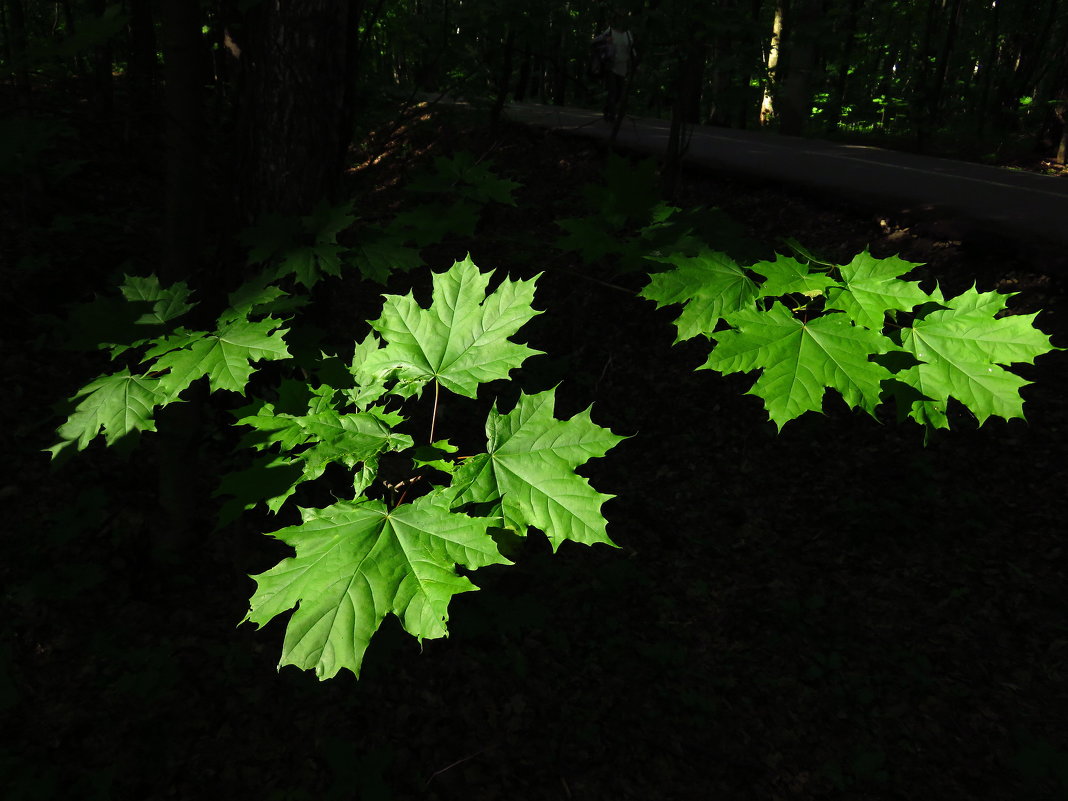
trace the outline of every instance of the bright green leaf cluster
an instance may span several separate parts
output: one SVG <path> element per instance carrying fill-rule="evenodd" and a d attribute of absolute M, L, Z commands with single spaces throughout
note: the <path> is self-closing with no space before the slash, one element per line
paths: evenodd
<path fill-rule="evenodd" d="M 609 543 L 600 506 L 611 497 L 597 492 L 575 470 L 589 459 L 601 456 L 621 439 L 591 422 L 588 410 L 566 421 L 554 417 L 555 390 L 520 397 L 512 413 L 489 412 L 486 451 L 465 454 L 445 439 L 422 445 L 400 429 L 407 421 L 401 407 L 422 402 L 422 388 L 434 385 L 432 419 L 436 422 L 441 391 L 475 399 L 482 383 L 504 379 L 537 351 L 511 339 L 537 312 L 532 307 L 536 280 L 502 280 L 490 291 L 492 273 L 482 273 L 468 257 L 433 277 L 431 304 L 423 309 L 411 295 L 385 295 L 382 315 L 370 323 L 373 332 L 354 348 L 351 362 L 323 355 L 301 379 L 283 378 L 274 396 L 254 400 L 236 413 L 236 424 L 247 431 L 238 449 L 256 453 L 250 466 L 227 473 L 216 494 L 228 497 L 221 514 L 223 522 L 262 503 L 275 514 L 307 483 L 323 478 L 331 466 L 349 476 L 348 498 L 323 508 L 301 508 L 302 524 L 284 527 L 272 536 L 294 547 L 297 554 L 258 576 L 247 619 L 259 625 L 292 608 L 280 664 L 312 669 L 325 680 L 345 667 L 358 675 L 367 644 L 386 614 L 397 615 L 405 629 L 419 639 L 445 636 L 451 596 L 478 588 L 455 570 L 510 563 L 497 546 L 503 529 L 517 540 L 536 527 L 547 535 L 555 551 L 564 540 Z M 80 451 L 101 433 L 109 446 L 130 433 L 155 430 L 154 410 L 178 400 L 194 382 L 205 378 L 210 389 L 244 394 L 259 361 L 291 361 L 285 322 L 273 315 L 297 309 L 303 303 L 271 282 L 279 277 L 262 274 L 234 292 L 212 331 L 192 330 L 172 322 L 191 308 L 184 283 L 164 288 L 154 276 L 126 279 L 121 294 L 133 307 L 123 339 L 105 344 L 131 365 L 93 381 L 75 394 L 76 407 L 59 430 L 53 456 L 73 444 Z M 326 230 L 336 230 L 345 219 L 324 217 Z"/>
<path fill-rule="evenodd" d="M 657 259 L 674 269 L 653 275 L 641 294 L 661 306 L 679 304 L 684 308 L 676 323 L 679 341 L 703 334 L 716 344 L 703 367 L 725 373 L 760 371 L 749 393 L 762 397 L 770 418 L 778 427 L 808 411 L 821 412 L 827 389 L 836 390 L 849 406 L 872 414 L 885 396 L 896 396 L 912 419 L 928 428 L 949 428 L 946 407 L 951 398 L 970 409 L 980 424 L 990 417 L 1023 418 L 1020 388 L 1029 383 L 1005 369 L 1005 365 L 1030 362 L 1052 349 L 1048 337 L 1033 327 L 1034 316 L 1002 316 L 1008 296 L 971 290 L 947 301 L 938 290 L 930 294 L 901 277 L 917 266 L 896 257 L 878 259 L 865 251 L 843 266 L 784 256 L 743 267 L 723 253 L 704 251 L 693 257 L 678 255 Z"/>
<path fill-rule="evenodd" d="M 416 448 L 410 436 L 393 430 L 405 420 L 385 405 L 416 399 L 427 384 L 434 384 L 434 417 L 440 389 L 474 398 L 481 383 L 502 379 L 536 351 L 508 339 L 536 313 L 531 307 L 536 280 L 503 282 L 488 292 L 491 277 L 466 258 L 434 277 L 430 308 L 421 308 L 411 296 L 386 296 L 382 316 L 371 324 L 377 334 L 357 346 L 349 369 L 356 386 L 339 391 L 322 385 L 312 394 L 306 414 L 280 413 L 270 402 L 256 405 L 238 421 L 254 429 L 251 445 L 268 455 L 256 469 L 282 477 L 262 499 L 276 511 L 300 482 L 319 477 L 328 463 L 339 463 L 353 472 L 353 498 L 322 509 L 302 509 L 302 522 L 272 535 L 296 548 L 296 555 L 255 577 L 257 587 L 247 619 L 261 625 L 290 608 L 298 607 L 289 621 L 280 665 L 294 664 L 327 679 L 346 667 L 358 676 L 365 648 L 385 615 L 392 612 L 417 639 L 445 636 L 451 596 L 478 588 L 455 572 L 457 564 L 470 569 L 507 562 L 490 531 L 505 529 L 522 538 L 532 526 L 545 532 L 555 549 L 565 540 L 609 543 L 600 506 L 612 496 L 597 493 L 574 470 L 591 458 L 601 456 L 622 438 L 593 424 L 587 411 L 567 420 L 555 419 L 555 390 L 521 396 L 514 410 L 506 415 L 490 410 L 486 452 L 462 455 L 447 440 Z M 233 481 L 224 491 L 247 492 L 256 481 Z"/>

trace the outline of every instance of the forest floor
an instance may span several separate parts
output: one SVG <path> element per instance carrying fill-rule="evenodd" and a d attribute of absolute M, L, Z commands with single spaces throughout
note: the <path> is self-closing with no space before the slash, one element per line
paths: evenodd
<path fill-rule="evenodd" d="M 582 470 L 598 490 L 616 495 L 604 508 L 617 549 L 566 544 L 555 555 L 533 537 L 514 567 L 482 569 L 473 578 L 483 589 L 452 601 L 449 639 L 416 643 L 390 618 L 372 642 L 359 682 L 347 673 L 324 683 L 291 667 L 275 673 L 283 625 L 234 627 L 247 610 L 254 574 L 287 553 L 249 524 L 199 536 L 168 573 L 148 566 L 146 544 L 159 526 L 150 437 L 126 460 L 97 446 L 58 472 L 41 453 L 58 421 L 50 406 L 100 368 L 91 357 L 53 350 L 56 305 L 103 286 L 127 255 L 143 268 L 152 226 L 141 227 L 137 209 L 159 197 L 158 175 L 137 173 L 102 136 L 99 159 L 68 180 L 66 203 L 83 211 L 65 230 L 51 217 L 52 261 L 20 262 L 2 331 L 5 374 L 3 446 L 12 469 L 0 488 L 8 527 L 0 573 L 5 624 L 0 650 L 0 706 L 4 719 L 0 773 L 5 798 L 156 799 L 628 799 L 1064 799 L 1068 793 L 1068 565 L 1064 539 L 1068 506 L 1068 353 L 1054 352 L 1023 368 L 1026 421 L 992 419 L 979 429 L 963 409 L 925 445 L 919 427 L 850 413 L 839 401 L 775 430 L 745 377 L 694 371 L 708 353 L 696 340 L 674 346 L 673 313 L 635 296 L 646 279 L 555 251 L 556 220 L 577 213 L 581 186 L 600 180 L 606 152 L 595 143 L 511 125 L 491 130 L 461 112 L 441 111 L 407 123 L 358 159 L 349 177 L 361 216 L 388 216 L 402 203 L 401 183 L 433 156 L 468 150 L 520 184 L 517 207 L 494 206 L 475 239 L 448 240 L 426 255 L 437 270 L 470 252 L 476 264 L 523 278 L 541 271 L 535 306 L 544 310 L 518 337 L 546 353 L 517 375 L 528 392 L 557 384 L 561 418 L 593 405 L 593 420 L 630 438 Z M 758 180 L 703 174 L 686 176 L 676 205 L 719 207 L 750 240 L 769 246 L 791 236 L 819 255 L 844 262 L 863 249 L 925 263 L 914 275 L 952 295 L 969 287 L 1018 293 L 1011 306 L 1068 347 L 1068 255 L 940 219 L 917 222 L 893 210 Z M 327 300 L 318 325 L 343 332 L 376 315 L 381 288 L 360 284 Z M 207 441 L 202 457 L 206 471 L 221 455 L 220 442 Z M 10 240 L 42 242 L 19 233 L 9 213 L 2 234 Z M 407 293 L 414 277 L 398 275 L 388 291 Z M 2 200 L 10 213 L 28 213 L 13 192 Z"/>

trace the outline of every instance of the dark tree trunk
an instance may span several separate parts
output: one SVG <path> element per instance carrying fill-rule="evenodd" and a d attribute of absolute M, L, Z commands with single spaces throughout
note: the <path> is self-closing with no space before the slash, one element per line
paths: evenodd
<path fill-rule="evenodd" d="M 514 98 L 516 102 L 522 102 L 525 98 L 529 87 L 530 81 L 532 56 L 529 44 L 524 46 L 519 69 L 519 76 L 516 82 L 514 94 Z"/>
<path fill-rule="evenodd" d="M 830 101 L 827 111 L 826 129 L 833 132 L 839 126 L 847 94 L 849 69 L 852 65 L 852 61 L 857 32 L 859 13 L 864 0 L 850 0 L 849 8 L 841 34 L 843 38 Z"/>
<path fill-rule="evenodd" d="M 946 35 L 938 59 L 934 83 L 928 98 L 928 105 L 927 116 L 932 127 L 937 127 L 941 121 L 941 111 L 943 104 L 943 93 L 951 56 L 955 42 L 960 18 L 961 0 L 954 0 L 950 11 Z"/>
<path fill-rule="evenodd" d="M 780 132 L 787 135 L 801 135 L 811 107 L 811 75 L 816 58 L 813 26 L 819 11 L 814 0 L 795 0 L 791 3 L 790 14 L 786 21 L 786 78 L 779 104 Z"/>
<path fill-rule="evenodd" d="M 246 222 L 267 211 L 291 215 L 308 213 L 321 200 L 335 201 L 348 140 L 342 141 L 351 110 L 345 106 L 349 94 L 347 78 L 351 3 L 334 0 L 262 0 L 247 11 L 240 47 L 243 75 L 240 103 L 240 153 L 237 176 L 240 215 Z"/>
<path fill-rule="evenodd" d="M 97 111 L 102 115 L 110 115 L 113 109 L 114 99 L 114 83 L 112 75 L 113 54 L 112 47 L 108 41 L 93 47 L 92 56 L 93 96 Z M 90 7 L 93 13 L 98 17 L 103 17 L 107 11 L 107 5 L 106 0 L 91 0 Z"/>
<path fill-rule="evenodd" d="M 936 8 L 937 0 L 929 0 L 923 37 L 920 46 L 913 101 L 913 121 L 915 132 L 915 149 L 920 153 L 926 149 L 930 135 L 931 121 L 929 116 L 931 91 L 930 65 L 932 42 L 936 17 Z"/>
<path fill-rule="evenodd" d="M 199 3 L 195 0 L 161 0 L 159 7 L 162 29 L 165 91 L 164 100 L 166 151 L 166 206 L 164 230 L 164 258 L 161 275 L 169 282 L 186 279 L 197 269 L 201 253 L 203 192 L 200 177 L 202 173 L 202 143 L 204 139 L 199 55 L 201 19 Z"/>
<path fill-rule="evenodd" d="M 553 57 L 553 63 L 554 69 L 552 95 L 554 105 L 565 105 L 567 77 L 566 38 L 568 28 L 567 23 L 559 23 L 558 28 L 559 33 L 554 36 L 555 43 Z"/>
<path fill-rule="evenodd" d="M 496 126 L 499 120 L 506 102 L 513 68 L 513 53 L 515 37 L 514 29 L 508 27 L 502 46 L 494 90 L 494 99 L 491 108 L 491 125 Z"/>
<path fill-rule="evenodd" d="M 134 118 L 142 124 L 138 126 L 143 129 L 154 108 L 154 98 L 156 79 L 156 44 L 151 5 L 151 0 L 129 0 L 129 51 L 128 72 L 131 110 Z"/>
<path fill-rule="evenodd" d="M 750 15 L 751 23 L 747 28 L 747 33 L 743 38 L 744 43 L 743 64 L 745 64 L 743 78 L 738 95 L 738 106 L 734 115 L 737 120 L 737 128 L 746 129 L 753 105 L 751 84 L 757 68 L 761 65 L 760 31 L 759 24 L 763 4 L 762 0 L 751 0 L 750 7 Z"/>
<path fill-rule="evenodd" d="M 679 72 L 672 112 L 672 120 L 661 173 L 661 189 L 666 199 L 673 200 L 676 193 L 683 160 L 689 144 L 690 125 L 695 107 L 699 109 L 701 82 L 706 55 L 706 46 L 696 42 L 689 42 L 680 60 Z"/>
<path fill-rule="evenodd" d="M 201 182 L 203 129 L 200 42 L 202 20 L 198 0 L 161 0 L 158 7 L 161 24 L 161 41 L 164 59 L 163 75 L 165 84 L 164 102 L 166 151 L 166 175 L 164 241 L 164 254 L 159 272 L 165 284 L 199 277 L 201 255 L 203 190 Z M 190 542 L 199 506 L 205 490 L 196 479 L 201 473 L 198 462 L 200 415 L 204 390 L 197 387 L 184 403 L 174 404 L 158 414 L 159 448 L 158 494 L 164 521 L 153 543 L 154 556 L 164 563 L 178 558 Z M 211 282 L 206 282 L 200 289 L 211 289 Z"/>
<path fill-rule="evenodd" d="M 992 18 L 991 18 L 987 53 L 985 61 L 981 65 L 981 81 L 980 98 L 977 104 L 978 118 L 976 126 L 978 134 L 981 138 L 985 132 L 992 114 L 990 103 L 992 81 L 995 70 L 998 43 L 1000 31 L 1000 20 L 999 7 L 995 4 L 991 10 Z"/>
<path fill-rule="evenodd" d="M 7 0 L 10 24 L 10 47 L 14 64 L 14 76 L 16 92 L 16 103 L 20 109 L 25 110 L 31 106 L 31 94 L 28 65 L 26 61 L 27 49 L 27 39 L 25 19 L 25 12 L 22 0 Z"/>

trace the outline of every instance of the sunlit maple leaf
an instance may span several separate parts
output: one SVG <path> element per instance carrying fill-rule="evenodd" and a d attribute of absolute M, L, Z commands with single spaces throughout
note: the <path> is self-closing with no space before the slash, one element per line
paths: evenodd
<path fill-rule="evenodd" d="M 600 506 L 613 496 L 598 493 L 574 470 L 591 458 L 600 457 L 624 438 L 592 423 L 588 409 L 567 420 L 554 418 L 555 393 L 553 389 L 533 395 L 521 394 L 515 408 L 507 414 L 500 414 L 494 405 L 487 421 L 487 452 L 467 459 L 453 477 L 453 491 L 459 503 L 500 501 L 504 526 L 523 536 L 530 525 L 545 532 L 555 551 L 565 539 L 590 544 L 597 542 L 610 544 Z"/>
<path fill-rule="evenodd" d="M 353 365 L 353 374 L 361 385 L 372 386 L 386 378 L 398 380 L 394 393 L 410 396 L 430 381 L 437 381 L 443 387 L 466 397 L 476 397 L 479 383 L 505 378 L 527 358 L 541 352 L 508 340 L 525 323 L 540 312 L 531 308 L 536 278 L 525 281 L 503 280 L 496 290 L 487 295 L 486 290 L 492 273 L 481 273 L 468 256 L 448 270 L 433 276 L 432 303 L 428 309 L 421 308 L 412 296 L 386 295 L 382 317 L 370 323 L 386 343 L 374 349 L 374 340 L 360 344 Z"/>
<path fill-rule="evenodd" d="M 1010 296 L 994 292 L 980 293 L 973 287 L 957 297 L 944 302 L 949 308 L 929 313 L 901 332 L 901 345 L 921 363 L 895 374 L 895 378 L 913 387 L 928 399 L 913 401 L 910 414 L 916 421 L 937 428 L 949 428 L 945 406 L 951 397 L 966 405 L 976 416 L 980 424 L 993 415 L 1008 418 L 1023 418 L 1021 388 L 1030 382 L 1001 367 L 1013 363 L 1032 363 L 1036 357 L 1053 349 L 1048 336 L 1033 327 L 1034 314 L 998 317 Z"/>
<path fill-rule="evenodd" d="M 905 261 L 895 256 L 877 260 L 866 250 L 853 258 L 851 262 L 838 268 L 842 277 L 842 289 L 831 288 L 827 290 L 827 310 L 842 310 L 853 321 L 874 331 L 881 331 L 884 325 L 886 312 L 890 310 L 908 311 L 930 300 L 929 296 L 919 288 L 919 283 L 900 280 L 900 276 L 920 265 Z"/>
<path fill-rule="evenodd" d="M 640 293 L 642 297 L 656 301 L 658 307 L 673 304 L 683 304 L 683 311 L 675 322 L 678 333 L 676 341 L 683 341 L 699 335 L 710 336 L 720 320 L 730 314 L 751 307 L 757 295 L 757 285 L 749 275 L 726 254 L 705 250 L 694 257 L 675 255 L 651 259 L 676 266 L 673 270 L 653 274 L 649 283 Z"/>
<path fill-rule="evenodd" d="M 328 679 L 346 667 L 358 676 L 366 647 L 387 613 L 397 616 L 405 630 L 419 639 L 445 637 L 449 602 L 454 595 L 478 589 L 468 578 L 456 574 L 456 564 L 473 570 L 491 564 L 509 564 L 486 531 L 493 521 L 452 512 L 440 491 L 390 510 L 380 501 L 344 501 L 323 509 L 302 509 L 302 524 L 279 530 L 270 535 L 294 547 L 297 555 L 252 578 L 258 583 L 245 619 L 261 626 L 276 616 L 297 606 L 288 623 L 279 667 L 290 664 L 315 671 L 319 679 Z"/>
<path fill-rule="evenodd" d="M 733 329 L 711 335 L 717 344 L 702 369 L 713 369 L 725 374 L 761 370 L 761 375 L 748 393 L 762 397 L 770 417 L 778 427 L 808 411 L 821 411 L 825 390 L 836 389 L 851 408 L 859 407 L 872 414 L 879 402 L 880 383 L 892 375 L 889 370 L 869 360 L 870 356 L 894 350 L 893 342 L 881 334 L 853 325 L 841 314 L 830 314 L 806 322 L 795 317 L 781 303 L 775 302 L 766 312 L 754 309 L 734 313 L 727 319 Z"/>
<path fill-rule="evenodd" d="M 238 320 L 211 334 L 188 334 L 180 343 L 172 341 L 177 349 L 161 354 L 152 367 L 152 371 L 167 371 L 160 379 L 161 391 L 172 401 L 195 380 L 207 375 L 211 391 L 223 389 L 239 392 L 243 390 L 254 370 L 250 363 L 263 359 L 275 360 L 290 356 L 284 338 L 285 330 L 279 330 L 282 322 L 269 317 L 259 321 Z"/>
<path fill-rule="evenodd" d="M 165 403 L 158 379 L 131 375 L 128 369 L 98 378 L 78 391 L 72 400 L 82 399 L 63 425 L 56 430 L 61 441 L 47 450 L 55 456 L 71 444 L 76 444 L 78 451 L 85 449 L 92 440 L 102 432 L 108 445 L 112 445 L 126 435 L 138 431 L 156 431 L 153 416 L 154 408 Z"/>
<path fill-rule="evenodd" d="M 828 287 L 835 286 L 836 282 L 823 271 L 813 271 L 809 265 L 791 257 L 780 255 L 773 261 L 760 261 L 748 268 L 766 279 L 759 287 L 758 297 L 778 297 L 794 293 L 809 295 L 823 294 Z"/>

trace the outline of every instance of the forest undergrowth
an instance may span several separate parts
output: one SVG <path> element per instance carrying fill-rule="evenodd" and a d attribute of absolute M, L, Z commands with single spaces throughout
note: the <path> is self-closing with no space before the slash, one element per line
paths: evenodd
<path fill-rule="evenodd" d="M 8 721 L 0 763 L 12 798 L 199 798 L 206 793 L 286 799 L 520 798 L 1054 799 L 1068 792 L 1064 519 L 1068 518 L 1068 379 L 1062 352 L 1023 367 L 1026 421 L 993 419 L 978 428 L 962 410 L 926 446 L 918 427 L 852 413 L 837 401 L 776 431 L 743 376 L 693 372 L 706 356 L 699 342 L 674 345 L 673 315 L 636 296 L 648 278 L 556 248 L 561 220 L 581 212 L 581 187 L 602 181 L 606 153 L 589 142 L 441 111 L 420 112 L 367 138 L 346 179 L 362 221 L 386 220 L 404 209 L 406 181 L 435 158 L 463 151 L 519 185 L 515 206 L 487 205 L 475 237 L 444 237 L 421 254 L 436 271 L 463 257 L 519 280 L 543 272 L 525 342 L 548 353 L 520 369 L 517 380 L 526 393 L 555 387 L 561 418 L 593 404 L 595 420 L 630 438 L 583 471 L 595 486 L 616 496 L 604 509 L 617 549 L 526 544 L 513 568 L 479 570 L 480 591 L 453 600 L 449 638 L 416 644 L 388 620 L 369 651 L 358 683 L 349 675 L 322 684 L 294 668 L 273 671 L 283 626 L 233 628 L 247 609 L 252 573 L 269 567 L 285 550 L 258 533 L 281 523 L 256 514 L 217 532 L 205 501 L 202 532 L 166 574 L 149 568 L 149 540 L 159 521 L 150 436 L 127 458 L 97 447 L 55 472 L 43 453 L 58 419 L 51 405 L 97 371 L 93 355 L 59 348 L 79 321 L 63 305 L 107 288 L 127 267 L 150 263 L 154 180 L 99 139 L 75 172 L 5 192 L 4 273 L 12 276 L 12 310 L 3 323 L 4 367 L 16 379 L 4 399 L 4 448 L 19 460 L 1 487 L 11 531 L 0 576 L 7 627 L 0 652 L 0 707 Z M 689 173 L 674 204 L 719 208 L 718 231 L 735 248 L 766 256 L 791 237 L 825 260 L 843 263 L 862 250 L 924 263 L 914 276 L 954 295 L 971 287 L 1015 293 L 1014 313 L 1042 312 L 1037 323 L 1060 346 L 1068 345 L 1067 258 L 1055 248 L 1005 239 L 960 220 L 933 219 L 762 181 Z M 343 341 L 380 306 L 382 287 L 351 279 L 313 293 L 324 342 Z M 207 438 L 198 458 L 207 474 L 229 458 L 230 441 Z M 429 270 L 392 275 L 386 292 L 426 292 Z"/>

